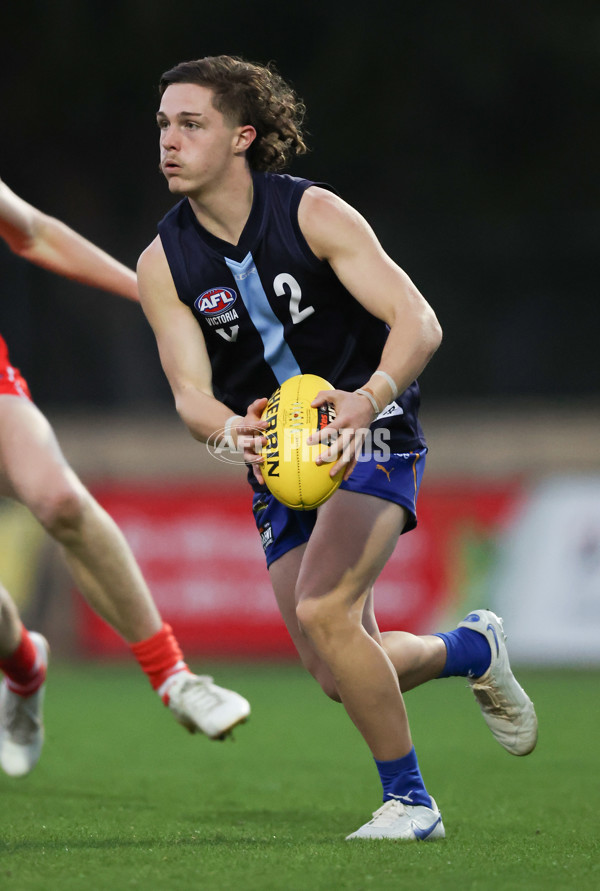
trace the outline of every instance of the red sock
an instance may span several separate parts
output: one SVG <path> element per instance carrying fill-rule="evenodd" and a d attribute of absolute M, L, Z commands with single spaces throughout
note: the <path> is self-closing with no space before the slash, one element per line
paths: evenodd
<path fill-rule="evenodd" d="M 44 682 L 46 675 L 46 668 L 40 659 L 38 652 L 26 628 L 22 626 L 20 643 L 10 656 L 0 661 L 0 668 L 5 675 L 8 688 L 13 692 L 24 697 L 28 697 L 37 691 Z"/>
<path fill-rule="evenodd" d="M 141 667 L 148 677 L 153 688 L 161 697 L 167 706 L 169 699 L 168 693 L 169 680 L 175 675 L 183 671 L 190 672 L 183 658 L 183 654 L 170 626 L 165 623 L 157 633 L 145 640 L 130 645 L 133 653 Z"/>

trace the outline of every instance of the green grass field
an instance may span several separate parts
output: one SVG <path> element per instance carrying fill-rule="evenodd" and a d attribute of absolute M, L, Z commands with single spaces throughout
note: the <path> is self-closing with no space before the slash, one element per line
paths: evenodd
<path fill-rule="evenodd" d="M 294 665 L 213 666 L 217 681 L 245 693 L 254 705 L 252 719 L 236 733 L 235 742 L 216 743 L 184 732 L 161 705 L 133 664 L 125 666 L 52 666 L 46 705 L 47 742 L 41 761 L 31 776 L 17 781 L 1 775 L 0 889 L 50 891 L 120 889 L 281 889 L 287 891 L 387 889 L 600 889 L 600 833 L 599 708 L 600 675 L 596 672 L 520 672 L 520 678 L 536 703 L 541 726 L 538 749 L 524 760 L 509 756 L 493 741 L 463 680 L 439 681 L 408 694 L 407 701 L 422 772 L 443 813 L 447 839 L 429 844 L 343 841 L 380 803 L 379 781 L 369 754 L 341 707 L 327 701 L 310 678 Z"/>

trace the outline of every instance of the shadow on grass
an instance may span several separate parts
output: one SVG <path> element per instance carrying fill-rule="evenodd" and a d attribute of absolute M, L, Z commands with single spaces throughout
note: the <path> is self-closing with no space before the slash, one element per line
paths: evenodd
<path fill-rule="evenodd" d="M 103 828 L 83 821 L 77 827 L 53 826 L 49 823 L 45 826 L 43 836 L 37 831 L 35 837 L 15 830 L 12 838 L 0 839 L 0 854 L 33 853 L 69 850 L 168 850 L 201 847 L 232 849 L 281 846 L 294 847 L 299 844 L 320 847 L 328 847 L 345 841 L 346 834 L 356 821 L 347 814 L 339 813 L 327 816 L 327 831 L 323 832 L 323 814 L 308 808 L 283 810 L 230 808 L 224 809 L 204 808 L 199 814 L 182 811 L 178 816 L 179 827 L 174 831 L 173 825 L 163 833 L 151 826 L 126 826 L 116 835 L 114 825 L 103 832 Z"/>
<path fill-rule="evenodd" d="M 207 846 L 214 848 L 227 848 L 238 850 L 246 847 L 255 851 L 258 847 L 266 849 L 281 846 L 293 847 L 300 843 L 304 848 L 308 843 L 311 847 L 330 847 L 345 842 L 344 835 L 320 836 L 308 840 L 305 834 L 298 839 L 287 834 L 281 836 L 269 835 L 258 835 L 233 830 L 231 834 L 221 832 L 210 835 L 200 834 L 189 837 L 171 837 L 148 835 L 140 838 L 117 836 L 102 838 L 85 838 L 69 836 L 51 840 L 41 840 L 27 839 L 11 842 L 0 841 L 0 854 L 8 855 L 22 853 L 35 853 L 84 850 L 134 850 L 145 851 L 162 849 L 172 852 L 174 848 L 182 849 L 201 848 Z"/>

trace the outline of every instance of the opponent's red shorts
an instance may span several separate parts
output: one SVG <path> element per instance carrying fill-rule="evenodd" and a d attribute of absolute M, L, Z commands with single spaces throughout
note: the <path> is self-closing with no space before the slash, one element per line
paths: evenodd
<path fill-rule="evenodd" d="M 8 347 L 0 334 L 0 395 L 7 394 L 20 396 L 31 400 L 31 395 L 27 383 L 18 370 L 10 364 Z"/>

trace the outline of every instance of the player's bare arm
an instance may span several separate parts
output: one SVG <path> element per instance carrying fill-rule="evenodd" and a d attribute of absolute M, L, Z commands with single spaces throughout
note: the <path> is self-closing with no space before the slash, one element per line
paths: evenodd
<path fill-rule="evenodd" d="M 203 335 L 190 309 L 179 300 L 160 238 L 158 236 L 141 256 L 138 265 L 138 279 L 141 305 L 156 337 L 161 363 L 173 393 L 177 411 L 195 439 L 206 441 L 225 428 L 232 417 L 232 410 L 215 398 L 212 392 L 212 376 L 210 363 Z M 256 424 L 258 420 L 255 403 L 250 408 L 246 419 L 239 418 L 229 426 L 229 432 L 235 439 L 246 430 L 247 424 Z"/>
<path fill-rule="evenodd" d="M 333 193 L 313 186 L 304 195 L 299 208 L 299 223 L 307 242 L 317 257 L 328 262 L 344 286 L 370 313 L 386 322 L 391 327 L 380 365 L 393 379 L 400 393 L 422 372 L 441 342 L 441 329 L 433 310 L 408 276 L 385 252 L 368 223 L 357 211 Z M 390 390 L 386 388 L 385 379 L 372 378 L 370 382 L 382 407 L 390 401 Z"/>
<path fill-rule="evenodd" d="M 134 301 L 138 301 L 137 282 L 134 272 L 57 219 L 43 213 L 15 194 L 4 182 L 0 180 L 0 235 L 14 253 L 44 268 L 87 285 L 109 291 Z"/>
<path fill-rule="evenodd" d="M 341 391 L 319 394 L 319 404 L 328 401 L 334 402 L 337 414 L 335 426 L 341 429 L 361 429 L 369 426 L 373 419 L 394 397 L 394 384 L 398 393 L 407 388 L 418 376 L 430 360 L 441 341 L 441 330 L 434 312 L 406 273 L 386 254 L 370 226 L 357 211 L 333 193 L 313 186 L 305 192 L 299 207 L 299 224 L 310 247 L 317 257 L 328 262 L 344 286 L 368 311 L 388 324 L 390 330 L 378 370 L 386 374 L 374 374 L 362 386 L 369 396 Z M 337 463 L 332 469 L 333 474 L 340 468 Z"/>

